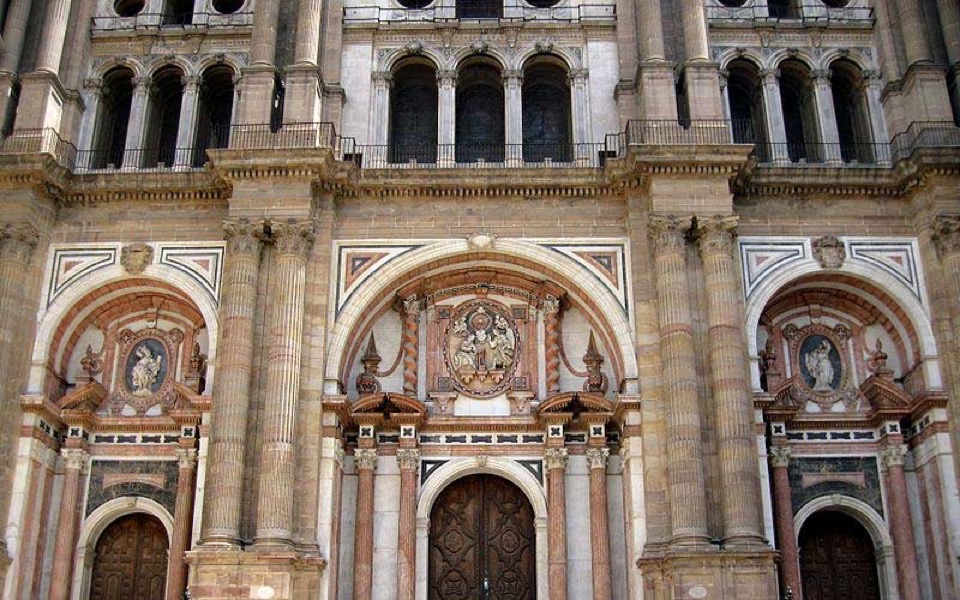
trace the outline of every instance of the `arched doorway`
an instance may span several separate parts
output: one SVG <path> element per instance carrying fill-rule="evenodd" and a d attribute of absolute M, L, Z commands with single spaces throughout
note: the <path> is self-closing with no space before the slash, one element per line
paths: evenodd
<path fill-rule="evenodd" d="M 876 600 L 881 597 L 873 542 L 869 534 L 857 520 L 843 513 L 834 511 L 822 511 L 811 516 L 803 526 L 799 534 L 800 563 L 804 600 Z"/>
<path fill-rule="evenodd" d="M 90 600 L 163 600 L 167 573 L 168 538 L 163 524 L 155 517 L 141 512 L 119 518 L 104 531 L 97 543 L 91 581 Z"/>
<path fill-rule="evenodd" d="M 536 594 L 534 512 L 522 489 L 505 479 L 488 474 L 476 474 L 459 479 L 446 488 L 439 496 L 432 509 L 430 519 L 428 594 L 429 600 L 535 600 Z"/>

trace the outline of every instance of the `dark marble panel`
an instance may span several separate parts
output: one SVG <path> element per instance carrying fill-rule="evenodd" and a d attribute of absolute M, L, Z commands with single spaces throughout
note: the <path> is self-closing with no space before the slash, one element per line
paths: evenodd
<path fill-rule="evenodd" d="M 795 514 L 806 504 L 819 497 L 839 493 L 861 500 L 873 508 L 882 516 L 883 510 L 878 465 L 875 457 L 803 457 L 791 459 L 789 466 L 789 476 L 792 493 L 792 506 Z"/>
<path fill-rule="evenodd" d="M 178 478 L 178 464 L 177 460 L 143 461 L 93 460 L 89 480 L 89 492 L 85 514 L 89 516 L 93 511 L 107 502 L 116 498 L 133 496 L 151 499 L 165 507 L 171 515 L 174 513 Z M 112 485 L 110 484 L 126 475 L 142 475 L 152 483 L 130 481 Z M 162 488 L 152 484 L 162 482 Z"/>

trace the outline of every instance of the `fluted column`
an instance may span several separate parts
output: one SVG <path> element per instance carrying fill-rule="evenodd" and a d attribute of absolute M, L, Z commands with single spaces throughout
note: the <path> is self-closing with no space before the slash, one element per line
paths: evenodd
<path fill-rule="evenodd" d="M 313 221 L 291 221 L 271 224 L 271 233 L 275 247 L 275 272 L 269 325 L 270 341 L 265 393 L 263 440 L 260 461 L 260 478 L 256 538 L 257 544 L 277 544 L 290 545 L 292 540 L 296 455 L 295 433 L 300 384 L 301 347 L 303 330 L 304 296 L 307 259 L 315 236 L 317 224 Z"/>
<path fill-rule="evenodd" d="M 279 11 L 279 0 L 258 0 L 255 10 L 253 30 L 250 45 L 250 65 L 255 66 L 269 66 L 274 65 Z"/>
<path fill-rule="evenodd" d="M 358 477 L 357 499 L 355 515 L 355 531 L 353 568 L 354 572 L 353 600 L 370 600 L 372 592 L 373 528 L 374 495 L 375 471 L 378 459 L 376 448 L 364 448 L 355 451 L 354 460 Z"/>
<path fill-rule="evenodd" d="M 905 53 L 908 66 L 921 62 L 930 62 L 932 57 L 921 6 L 919 0 L 895 0 L 894 5 L 899 18 L 899 24 L 902 36 Z"/>
<path fill-rule="evenodd" d="M 174 514 L 174 526 L 170 542 L 168 576 L 166 591 L 166 600 L 182 600 L 187 581 L 187 570 L 184 558 L 185 552 L 189 549 L 191 528 L 193 514 L 194 480 L 197 458 L 197 450 L 190 448 L 181 448 L 176 451 L 179 469 Z"/>
<path fill-rule="evenodd" d="M 667 413 L 667 467 L 671 504 L 672 543 L 676 545 L 708 544 L 706 497 L 703 471 L 701 407 L 697 389 L 695 354 L 687 277 L 686 254 L 686 238 L 693 221 L 689 218 L 675 218 L 653 217 L 649 224 L 654 243 L 657 280 L 657 291 L 661 338 L 660 344 L 665 395 L 669 402 Z"/>
<path fill-rule="evenodd" d="M 953 328 L 954 345 L 960 345 L 960 217 L 939 217 L 935 225 L 935 237 L 940 258 L 943 266 L 947 288 L 950 299 L 950 306 L 954 309 Z M 959 346 L 955 351 L 960 352 Z"/>
<path fill-rule="evenodd" d="M 707 29 L 706 18 L 703 0 L 682 0 L 682 20 L 684 39 L 684 48 L 687 61 L 704 61 L 709 60 L 709 50 L 707 40 Z"/>
<path fill-rule="evenodd" d="M 317 65 L 319 58 L 323 4 L 323 0 L 305 0 L 300 3 L 297 22 L 295 54 L 295 63 Z"/>
<path fill-rule="evenodd" d="M 960 4 L 955 0 L 937 0 L 937 6 L 940 19 L 940 24 L 946 49 L 948 61 L 951 65 L 960 64 Z"/>
<path fill-rule="evenodd" d="M 593 600 L 611 600 L 610 544 L 609 539 L 607 508 L 606 468 L 609 455 L 609 449 L 605 447 L 596 447 L 587 449 L 586 454 L 589 468 L 591 550 L 592 564 Z"/>
<path fill-rule="evenodd" d="M 224 222 L 227 251 L 220 308 L 217 377 L 213 390 L 209 457 L 205 485 L 202 543 L 239 546 L 247 417 L 249 404 L 251 366 L 253 358 L 253 337 L 263 230 L 263 224 L 240 219 Z"/>
<path fill-rule="evenodd" d="M 397 579 L 397 600 L 414 600 L 416 575 L 416 531 L 417 477 L 420 459 L 420 450 L 413 448 L 399 448 L 397 452 L 397 459 L 400 470 L 400 492 Z"/>
<path fill-rule="evenodd" d="M 660 0 L 637 0 L 638 14 L 637 20 L 640 25 L 640 61 L 665 61 L 665 55 Z"/>
<path fill-rule="evenodd" d="M 746 379 L 747 368 L 742 319 L 743 305 L 740 282 L 733 256 L 734 235 L 738 219 L 732 216 L 703 219 L 698 222 L 698 239 L 703 265 L 708 306 L 710 372 L 716 410 L 718 452 L 720 460 L 720 479 L 723 483 L 722 503 L 723 523 L 723 540 L 726 545 L 763 544 L 763 535 L 760 529 L 760 497 L 753 403 Z"/>
<path fill-rule="evenodd" d="M 875 149 L 875 159 L 880 164 L 888 164 L 892 161 L 888 144 L 890 139 L 884 115 L 882 102 L 883 88 L 880 71 L 867 70 L 863 72 L 863 79 L 864 91 L 868 105 L 870 126 Z"/>
<path fill-rule="evenodd" d="M 789 155 L 787 151 L 787 140 L 782 101 L 779 85 L 779 70 L 771 69 L 764 69 L 759 72 L 762 80 L 762 90 L 768 141 L 771 146 L 767 158 L 776 164 L 784 164 L 789 162 Z"/>
<path fill-rule="evenodd" d="M 11 0 L 8 6 L 3 32 L 4 51 L 0 63 L 0 69 L 15 74 L 18 70 L 31 8 L 33 0 Z"/>
<path fill-rule="evenodd" d="M 413 397 L 417 396 L 418 380 L 419 342 L 420 315 L 422 303 L 414 296 L 403 301 L 402 306 L 402 355 L 403 379 L 402 388 L 404 395 Z"/>
<path fill-rule="evenodd" d="M 46 10 L 43 29 L 44 33 L 41 37 L 41 41 L 37 56 L 36 69 L 52 73 L 58 74 L 68 27 L 68 22 L 71 5 L 71 0 L 52 0 L 46 3 Z"/>
<path fill-rule="evenodd" d="M 560 303 L 557 299 L 550 296 L 543 303 L 542 307 L 544 322 L 545 374 L 547 397 L 560 392 L 560 322 L 559 318 L 560 312 Z"/>
<path fill-rule="evenodd" d="M 568 458 L 568 451 L 562 447 L 550 447 L 545 452 L 545 465 L 547 470 L 548 488 L 548 563 L 550 600 L 567 600 L 566 547 L 565 471 Z"/>
<path fill-rule="evenodd" d="M 50 600 L 66 600 L 70 597 L 79 514 L 81 494 L 80 485 L 82 473 L 89 459 L 89 453 L 80 449 L 62 449 L 61 454 L 65 467 L 65 471 L 51 574 Z"/>
<path fill-rule="evenodd" d="M 881 450 L 880 455 L 886 471 L 886 482 L 890 512 L 889 521 L 894 544 L 894 550 L 901 600 L 918 600 L 922 599 L 919 583 L 917 556 L 904 470 L 904 459 L 907 453 L 907 446 L 897 443 L 886 446 Z"/>
<path fill-rule="evenodd" d="M 784 592 L 791 590 L 794 600 L 802 600 L 799 554 L 797 543 L 788 468 L 791 455 L 790 446 L 774 446 L 769 449 L 769 462 L 772 472 L 777 545 L 781 555 L 781 575 Z"/>
<path fill-rule="evenodd" d="M 823 157 L 827 163 L 838 164 L 842 162 L 839 133 L 837 123 L 835 107 L 831 84 L 831 75 L 829 70 L 818 70 L 813 72 L 814 86 L 821 140 L 824 144 L 824 153 Z"/>

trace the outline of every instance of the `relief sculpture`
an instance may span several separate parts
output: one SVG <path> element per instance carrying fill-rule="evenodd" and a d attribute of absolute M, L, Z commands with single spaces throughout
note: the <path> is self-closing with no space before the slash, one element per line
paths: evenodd
<path fill-rule="evenodd" d="M 460 391 L 479 397 L 488 397 L 506 389 L 515 366 L 519 339 L 518 333 L 512 320 L 504 310 L 490 302 L 474 301 L 463 306 L 453 320 L 448 331 L 446 351 L 447 365 Z"/>

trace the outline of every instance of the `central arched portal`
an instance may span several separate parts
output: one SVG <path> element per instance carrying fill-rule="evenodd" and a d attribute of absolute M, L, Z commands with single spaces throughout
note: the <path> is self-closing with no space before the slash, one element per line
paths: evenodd
<path fill-rule="evenodd" d="M 430 517 L 429 556 L 429 586 L 428 597 L 432 600 L 532 600 L 536 599 L 535 541 L 534 512 L 524 492 L 508 480 L 489 474 L 475 474 L 458 479 L 441 492 L 433 506 Z"/>
<path fill-rule="evenodd" d="M 801 574 L 804 599 L 809 600 L 876 600 L 881 598 L 873 542 L 869 534 L 857 520 L 843 513 L 834 511 L 823 511 L 814 514 L 804 523 L 799 536 Z"/>
<path fill-rule="evenodd" d="M 164 525 L 155 517 L 141 512 L 119 518 L 104 531 L 97 543 L 90 592 L 89 600 L 163 600 L 167 573 L 168 540 Z"/>

